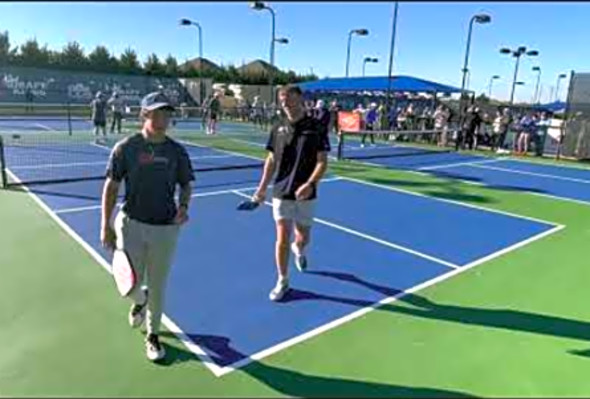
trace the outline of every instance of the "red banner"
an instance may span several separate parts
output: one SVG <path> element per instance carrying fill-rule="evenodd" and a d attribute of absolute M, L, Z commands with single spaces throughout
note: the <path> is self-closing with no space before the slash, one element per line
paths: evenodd
<path fill-rule="evenodd" d="M 342 111 L 338 111 L 338 126 L 340 131 L 352 132 L 356 132 L 360 131 L 361 127 L 361 121 L 359 113 L 354 112 Z"/>

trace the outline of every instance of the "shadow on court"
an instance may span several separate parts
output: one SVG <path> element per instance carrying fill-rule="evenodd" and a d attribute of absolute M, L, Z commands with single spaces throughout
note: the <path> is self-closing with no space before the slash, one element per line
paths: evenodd
<path fill-rule="evenodd" d="M 406 294 L 397 299 L 401 303 L 412 305 L 412 307 L 404 306 L 393 303 L 381 306 L 377 310 L 402 314 L 429 319 L 495 328 L 565 338 L 571 338 L 586 341 L 590 340 L 590 323 L 581 321 L 508 309 L 490 309 L 440 304 L 434 302 L 424 297 L 414 294 Z M 358 277 L 347 273 L 324 271 L 310 271 L 309 274 L 340 280 L 359 285 L 379 293 L 385 296 L 394 296 L 402 293 L 398 290 L 365 281 Z M 372 306 L 371 302 L 355 299 L 338 297 L 296 290 L 294 289 L 292 293 L 286 300 L 326 300 L 341 303 L 360 306 Z"/>
<path fill-rule="evenodd" d="M 302 372 L 276 367 L 257 361 L 253 362 L 235 372 L 244 373 L 285 396 L 294 397 L 475 397 L 461 392 L 422 387 L 410 387 L 362 381 L 347 379 L 306 374 Z M 176 342 L 174 346 L 167 345 L 167 360 L 162 364 L 171 365 L 182 362 L 196 361 L 195 355 L 183 348 L 178 347 Z M 234 358 L 244 358 L 245 356 L 232 347 L 229 339 L 222 337 L 210 336 L 206 337 L 200 336 L 201 340 L 208 340 L 213 347 L 208 349 L 221 350 L 223 354 L 232 353 Z M 173 334 L 167 333 L 168 337 Z"/>

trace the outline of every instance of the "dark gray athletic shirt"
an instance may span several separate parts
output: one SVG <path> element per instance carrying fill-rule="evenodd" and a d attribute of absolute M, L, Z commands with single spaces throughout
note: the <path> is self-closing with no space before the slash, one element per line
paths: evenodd
<path fill-rule="evenodd" d="M 194 175 L 190 159 L 185 148 L 179 143 L 168 137 L 162 143 L 149 143 L 142 134 L 137 134 L 122 140 L 116 145 L 111 153 L 107 168 L 107 176 L 118 182 L 125 181 L 125 194 L 123 210 L 130 218 L 144 223 L 157 225 L 172 224 L 177 210 L 174 196 L 177 184 L 183 186 L 194 180 Z"/>

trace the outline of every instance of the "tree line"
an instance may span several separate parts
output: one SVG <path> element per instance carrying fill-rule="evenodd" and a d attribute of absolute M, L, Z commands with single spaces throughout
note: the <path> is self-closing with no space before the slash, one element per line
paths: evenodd
<path fill-rule="evenodd" d="M 186 68 L 181 67 L 175 57 L 169 55 L 163 60 L 153 53 L 146 58 L 145 62 L 141 62 L 135 50 L 129 47 L 124 50 L 118 57 L 110 52 L 105 46 L 100 45 L 93 49 L 90 53 L 86 54 L 80 44 L 75 41 L 67 43 L 61 50 L 50 50 L 46 45 L 40 46 L 36 39 L 29 39 L 20 46 L 12 47 L 9 38 L 8 32 L 0 32 L 0 65 L 31 67 L 79 71 L 156 76 L 163 77 L 196 78 L 211 78 L 214 82 L 261 85 L 268 84 L 268 76 L 263 73 L 240 72 L 235 65 L 221 66 L 217 69 L 204 67 L 201 75 L 199 70 L 193 66 Z M 311 74 L 301 75 L 291 71 L 286 72 L 278 70 L 274 75 L 273 79 L 276 84 L 295 83 L 318 79 L 317 75 Z"/>

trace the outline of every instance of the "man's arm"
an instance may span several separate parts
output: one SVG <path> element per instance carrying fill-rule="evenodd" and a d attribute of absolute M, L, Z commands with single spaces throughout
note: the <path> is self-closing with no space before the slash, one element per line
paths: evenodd
<path fill-rule="evenodd" d="M 316 165 L 310 177 L 307 182 L 300 186 L 296 193 L 296 200 L 304 200 L 310 197 L 316 189 L 318 184 L 327 170 L 327 152 L 322 151 L 318 152 Z"/>
<path fill-rule="evenodd" d="M 188 208 L 190 202 L 192 191 L 192 189 L 190 183 L 185 183 L 187 184 L 180 185 L 179 206 L 181 207 L 183 206 Z"/>
<path fill-rule="evenodd" d="M 328 163 L 327 152 L 318 152 L 316 165 L 307 183 L 314 184 L 312 185 L 317 185 L 323 177 L 326 172 Z"/>
<path fill-rule="evenodd" d="M 275 165 L 274 154 L 271 152 L 269 152 L 265 161 L 262 177 L 257 190 L 252 199 L 257 202 L 262 202 L 264 200 L 268 186 L 269 185 L 275 170 Z"/>
<path fill-rule="evenodd" d="M 116 204 L 117 195 L 119 190 L 120 183 L 108 177 L 103 188 L 102 201 L 101 224 L 101 241 L 104 247 L 110 249 L 114 249 L 116 246 L 116 237 L 110 223 L 114 208 Z"/>

